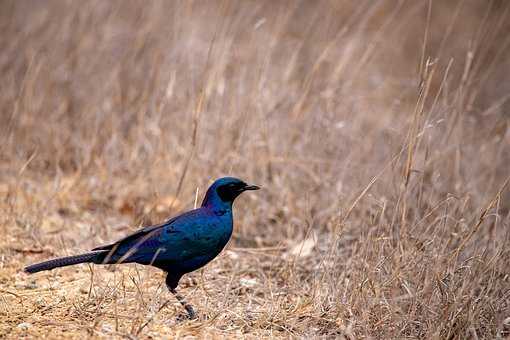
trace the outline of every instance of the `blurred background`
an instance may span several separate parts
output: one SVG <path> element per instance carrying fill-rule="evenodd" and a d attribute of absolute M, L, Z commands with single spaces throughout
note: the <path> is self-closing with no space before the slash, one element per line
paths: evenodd
<path fill-rule="evenodd" d="M 158 280 L 101 306 L 108 311 L 138 305 L 136 315 L 110 327 L 112 317 L 85 306 L 105 295 L 111 284 L 105 271 L 89 269 L 99 278 L 91 281 L 84 268 L 58 271 L 59 279 L 29 278 L 18 272 L 26 263 L 81 251 L 192 207 L 215 178 L 229 174 L 263 186 L 264 190 L 239 199 L 235 207 L 236 228 L 228 253 L 203 272 L 190 277 L 190 300 L 213 319 L 200 332 L 183 323 L 165 330 L 217 335 L 292 336 L 333 335 L 347 338 L 372 337 L 492 338 L 509 334 L 509 195 L 506 186 L 510 156 L 508 125 L 510 105 L 510 4 L 505 1 L 381 1 L 0 1 L 0 229 L 5 237 L 0 243 L 0 281 L 11 293 L 3 297 L 1 335 L 40 334 L 123 335 L 136 333 L 127 325 L 143 323 L 156 304 L 139 297 L 152 296 Z M 60 324 L 49 327 L 34 295 L 47 294 L 43 305 L 55 298 L 47 289 L 67 277 L 70 283 L 80 278 L 87 294 L 78 285 L 53 288 L 69 298 L 51 311 Z M 171 309 L 145 330 L 156 337 L 172 315 Z M 204 291 L 213 292 L 209 304 L 199 305 Z M 213 318 L 219 307 L 236 312 Z M 30 327 L 18 327 L 20 320 L 29 318 Z M 25 301 L 14 310 L 10 304 Z"/>

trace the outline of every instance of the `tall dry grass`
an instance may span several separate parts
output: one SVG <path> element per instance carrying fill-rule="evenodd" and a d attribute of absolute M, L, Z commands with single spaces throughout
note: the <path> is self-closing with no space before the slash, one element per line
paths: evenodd
<path fill-rule="evenodd" d="M 504 338 L 510 335 L 509 131 L 510 7 L 506 1 L 386 1 L 259 1 L 247 2 L 151 1 L 4 1 L 0 3 L 0 231 L 0 337 L 81 338 L 85 337 L 152 338 L 195 335 L 202 337 L 288 337 L 484 339 Z M 157 311 L 168 297 L 160 271 L 129 264 L 112 269 L 81 265 L 29 277 L 20 271 L 24 265 L 50 257 L 80 252 L 192 207 L 214 177 L 235 175 L 263 186 L 263 191 L 241 197 L 235 208 L 236 229 L 228 250 L 204 270 L 185 276 L 180 288 L 201 315 L 198 321 L 175 321 L 181 310 L 177 303 Z"/>

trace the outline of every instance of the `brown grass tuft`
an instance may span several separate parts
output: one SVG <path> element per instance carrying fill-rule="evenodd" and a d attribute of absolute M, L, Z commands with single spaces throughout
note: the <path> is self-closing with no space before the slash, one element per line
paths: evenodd
<path fill-rule="evenodd" d="M 505 1 L 385 1 L 236 2 L 118 1 L 2 1 L 0 5 L 0 232 L 0 337 L 67 338 L 270 337 L 486 339 L 510 337 L 510 191 L 508 187 L 510 156 L 509 112 L 510 108 L 510 5 Z M 159 270 L 129 264 L 112 269 L 83 265 L 30 276 L 20 272 L 24 265 L 55 256 L 75 254 L 192 207 L 212 179 L 229 173 L 261 185 L 265 190 L 244 196 L 236 203 L 236 231 L 227 251 L 206 268 L 183 278 L 180 290 L 200 313 L 199 321 L 176 321 L 182 311 L 176 300 L 157 312 L 169 296 Z"/>

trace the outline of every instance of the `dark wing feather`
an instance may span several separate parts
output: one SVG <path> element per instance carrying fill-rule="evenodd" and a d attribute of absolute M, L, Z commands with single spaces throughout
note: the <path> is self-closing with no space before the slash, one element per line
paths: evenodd
<path fill-rule="evenodd" d="M 176 218 L 173 218 L 163 223 L 145 227 L 113 243 L 97 247 L 92 249 L 93 251 L 98 250 L 110 250 L 115 246 L 119 245 L 123 243 L 129 242 L 146 235 L 149 233 L 153 232 L 158 229 L 166 226 L 173 222 Z"/>
<path fill-rule="evenodd" d="M 113 243 L 97 247 L 92 249 L 93 251 L 100 250 L 110 250 L 117 246 L 119 246 L 124 243 L 128 243 L 136 239 L 141 238 L 147 235 L 147 234 L 155 232 L 158 229 L 163 228 L 172 224 L 176 220 L 180 218 L 188 215 L 194 213 L 194 210 L 190 211 L 174 217 L 168 220 L 163 223 L 145 227 Z"/>

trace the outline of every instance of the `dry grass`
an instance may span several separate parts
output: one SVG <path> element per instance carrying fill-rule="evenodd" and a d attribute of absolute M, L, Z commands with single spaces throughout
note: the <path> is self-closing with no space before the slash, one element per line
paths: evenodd
<path fill-rule="evenodd" d="M 155 338 L 179 336 L 236 337 L 287 337 L 489 339 L 510 337 L 510 198 L 508 184 L 510 154 L 508 125 L 510 105 L 510 7 L 506 1 L 387 1 L 232 2 L 52 1 L 1 1 L 0 6 L 0 232 L 0 337 L 68 338 L 101 337 Z M 203 270 L 186 276 L 181 282 L 181 291 L 199 311 L 199 321 L 176 321 L 182 310 L 176 302 L 154 314 L 169 296 L 159 271 L 129 264 L 112 269 L 82 265 L 30 276 L 20 272 L 24 265 L 51 257 L 77 253 L 192 207 L 212 179 L 229 173 L 264 186 L 264 191 L 243 195 L 235 206 L 236 231 L 227 251 Z"/>

